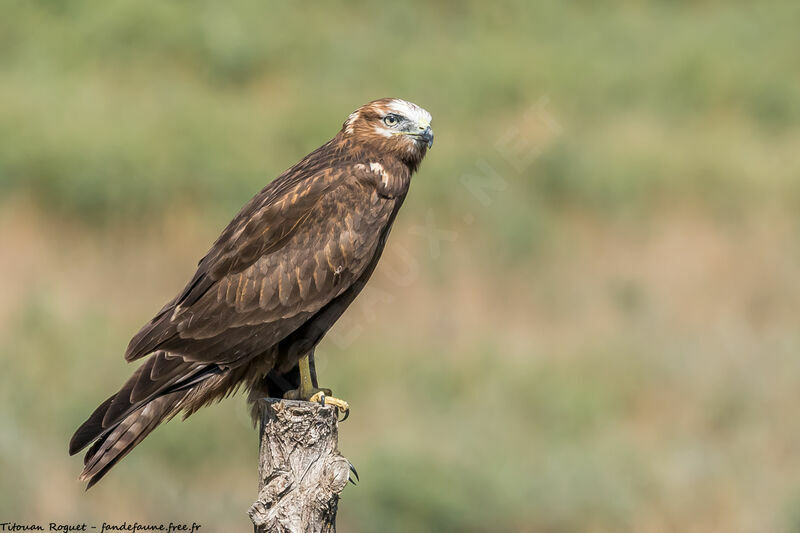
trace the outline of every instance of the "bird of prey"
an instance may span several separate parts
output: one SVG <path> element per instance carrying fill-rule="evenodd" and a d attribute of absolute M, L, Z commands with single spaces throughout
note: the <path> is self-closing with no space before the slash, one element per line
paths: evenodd
<path fill-rule="evenodd" d="M 397 214 L 407 194 L 411 177 L 432 145 L 431 114 L 407 100 L 388 98 L 373 101 L 351 113 L 337 134 L 262 189 L 236 215 L 202 259 L 192 279 L 131 339 L 124 356 L 128 362 L 147 357 L 121 388 L 98 407 L 73 435 L 69 448 L 71 456 L 91 444 L 85 456 L 81 478 L 91 487 L 159 424 L 182 412 L 184 419 L 202 407 L 223 398 L 244 386 L 254 415 L 258 398 L 271 396 L 332 403 L 343 410 L 349 409 L 346 402 L 331 397 L 330 390 L 318 388 L 313 362 L 314 348 L 363 288 L 376 267 Z"/>

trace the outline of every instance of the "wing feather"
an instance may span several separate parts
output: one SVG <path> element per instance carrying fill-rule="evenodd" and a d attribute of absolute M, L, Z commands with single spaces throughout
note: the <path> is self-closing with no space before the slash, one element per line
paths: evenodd
<path fill-rule="evenodd" d="M 379 238 L 392 213 L 394 200 L 371 203 L 373 189 L 354 173 L 351 165 L 325 169 L 303 178 L 277 180 L 248 203 L 226 229 L 198 266 L 198 271 L 181 294 L 131 341 L 126 358 L 132 360 L 158 349 L 180 354 L 186 362 L 234 364 L 251 351 L 245 337 L 257 335 L 259 344 L 278 342 L 345 290 L 364 272 L 378 245 Z"/>

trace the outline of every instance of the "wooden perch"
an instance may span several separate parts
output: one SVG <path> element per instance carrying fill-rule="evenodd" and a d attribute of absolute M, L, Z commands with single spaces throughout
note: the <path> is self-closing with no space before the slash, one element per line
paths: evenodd
<path fill-rule="evenodd" d="M 351 464 L 337 451 L 338 433 L 338 411 L 336 407 L 301 401 L 266 399 L 260 402 L 259 495 L 249 511 L 256 533 L 311 532 L 315 533 L 334 532 L 339 496 L 349 479 Z"/>

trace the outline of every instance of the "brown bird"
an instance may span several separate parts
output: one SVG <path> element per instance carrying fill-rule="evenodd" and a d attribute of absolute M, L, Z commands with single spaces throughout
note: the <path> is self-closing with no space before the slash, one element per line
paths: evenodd
<path fill-rule="evenodd" d="M 92 486 L 161 423 L 182 412 L 184 419 L 200 408 L 245 387 L 253 414 L 258 398 L 281 395 L 293 399 L 328 401 L 347 412 L 347 403 L 330 397 L 330 390 L 318 388 L 313 363 L 314 348 L 360 292 L 376 267 L 394 220 L 408 192 L 410 181 L 433 141 L 429 112 L 410 102 L 389 98 L 374 101 L 353 112 L 333 139 L 316 149 L 265 187 L 241 209 L 199 263 L 196 272 L 186 286 L 131 339 L 124 356 L 127 361 L 148 357 L 119 391 L 102 403 L 73 435 L 69 448 L 71 456 L 89 445 L 80 479 Z"/>

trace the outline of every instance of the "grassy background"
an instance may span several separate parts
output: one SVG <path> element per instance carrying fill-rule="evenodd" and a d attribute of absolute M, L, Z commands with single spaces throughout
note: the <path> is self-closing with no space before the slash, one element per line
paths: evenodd
<path fill-rule="evenodd" d="M 349 3 L 308 6 L 263 2 L 65 2 L 7 1 L 0 10 L 0 238 L 0 521 L 199 522 L 208 531 L 240 531 L 250 524 L 244 512 L 255 496 L 256 439 L 240 397 L 158 430 L 89 494 L 75 481 L 81 460 L 66 456 L 67 439 L 84 417 L 132 371 L 121 359 L 128 338 L 191 276 L 194 264 L 235 211 L 271 178 L 332 136 L 351 110 L 374 98 L 399 95 L 431 110 L 437 138 L 400 216 L 381 265 L 370 286 L 317 350 L 321 379 L 355 407 L 341 434 L 340 448 L 358 467 L 363 483 L 345 490 L 340 512 L 341 531 L 800 531 L 800 421 L 794 416 L 800 397 L 800 160 L 799 3 L 710 1 Z"/>

